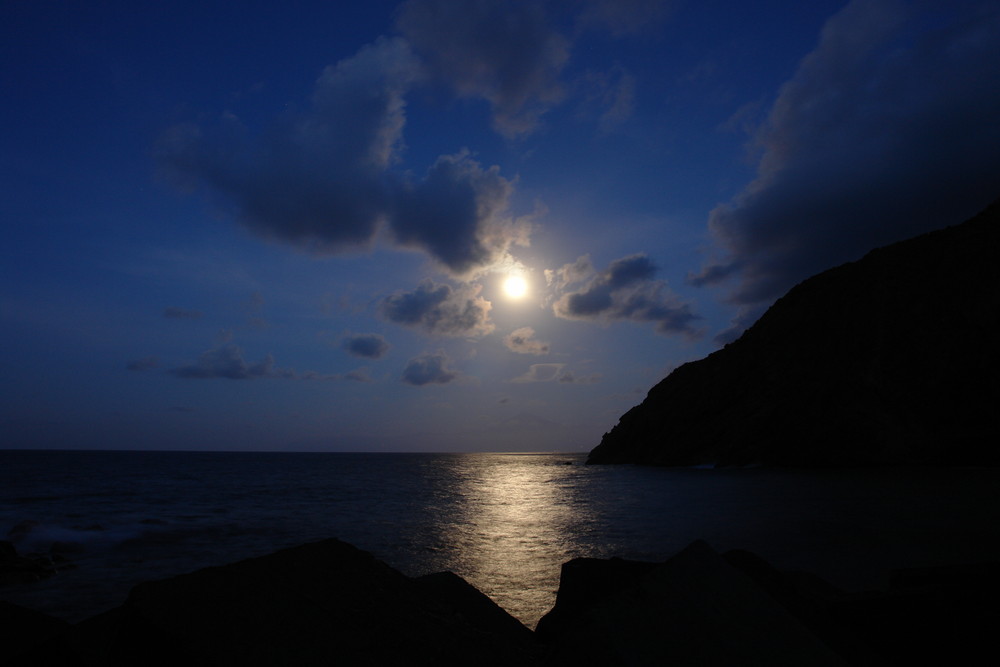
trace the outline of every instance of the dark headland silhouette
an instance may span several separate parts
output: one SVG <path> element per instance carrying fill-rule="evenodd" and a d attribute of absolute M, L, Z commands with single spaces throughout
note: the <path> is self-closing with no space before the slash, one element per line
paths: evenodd
<path fill-rule="evenodd" d="M 587 463 L 633 463 L 674 466 L 762 464 L 808 466 L 999 464 L 1000 460 L 1000 391 L 1000 200 L 966 222 L 871 251 L 860 260 L 825 271 L 796 285 L 736 341 L 700 360 L 682 365 L 650 390 L 644 402 L 627 412 L 591 453 Z"/>

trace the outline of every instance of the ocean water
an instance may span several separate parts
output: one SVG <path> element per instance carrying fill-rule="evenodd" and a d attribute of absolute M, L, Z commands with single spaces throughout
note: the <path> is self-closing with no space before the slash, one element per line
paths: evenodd
<path fill-rule="evenodd" d="M 838 471 L 663 469 L 628 466 L 584 466 L 582 454 L 388 454 L 0 451 L 0 539 L 11 539 L 21 553 L 61 550 L 73 565 L 46 581 L 0 588 L 0 598 L 74 621 L 119 605 L 133 585 L 333 536 L 366 550 L 408 575 L 454 570 L 531 628 L 554 603 L 561 563 L 578 556 L 664 560 L 697 538 L 721 551 L 737 547 L 754 551 L 779 567 L 811 570 L 842 587 L 856 590 L 884 586 L 889 568 L 960 562 L 1000 561 L 1000 470 L 974 468 Z"/>

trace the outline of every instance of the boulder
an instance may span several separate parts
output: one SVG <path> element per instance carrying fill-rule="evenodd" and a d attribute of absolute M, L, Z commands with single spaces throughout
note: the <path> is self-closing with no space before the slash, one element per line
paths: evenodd
<path fill-rule="evenodd" d="M 56 565 L 50 557 L 33 555 L 29 556 L 19 555 L 14 545 L 8 541 L 0 541 L 0 586 L 12 584 L 30 583 L 44 579 L 54 575 L 57 571 Z"/>
<path fill-rule="evenodd" d="M 31 657 L 40 664 L 143 665 L 392 665 L 466 665 L 472 663 L 488 665 L 533 664 L 535 647 L 530 631 L 457 576 L 444 575 L 418 580 L 409 578 L 349 544 L 331 539 L 135 587 L 122 607 L 78 624 L 62 639 Z"/>
<path fill-rule="evenodd" d="M 0 600 L 0 659 L 0 663 L 28 654 L 35 647 L 59 636 L 68 630 L 70 624 L 42 613 Z"/>
<path fill-rule="evenodd" d="M 663 564 L 638 564 L 627 561 L 571 568 L 573 596 L 561 596 L 552 612 L 539 623 L 539 632 L 549 643 L 548 665 L 797 665 L 845 665 L 843 659 L 762 588 L 711 549 L 705 542 L 697 541 Z M 587 573 L 595 576 L 594 594 L 585 593 Z"/>

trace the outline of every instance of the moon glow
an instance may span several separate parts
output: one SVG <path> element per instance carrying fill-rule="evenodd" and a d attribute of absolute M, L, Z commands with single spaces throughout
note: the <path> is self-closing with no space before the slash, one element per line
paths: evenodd
<path fill-rule="evenodd" d="M 522 276 L 512 275 L 506 278 L 503 283 L 503 291 L 508 298 L 517 299 L 523 297 L 527 291 L 527 282 Z"/>

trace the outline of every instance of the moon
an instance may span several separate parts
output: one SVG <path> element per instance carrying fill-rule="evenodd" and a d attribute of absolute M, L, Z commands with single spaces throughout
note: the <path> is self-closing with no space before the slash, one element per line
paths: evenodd
<path fill-rule="evenodd" d="M 524 296 L 527 292 L 528 286 L 526 280 L 522 277 L 518 275 L 511 275 L 506 278 L 503 283 L 503 291 L 508 298 L 514 299 L 518 299 Z"/>

